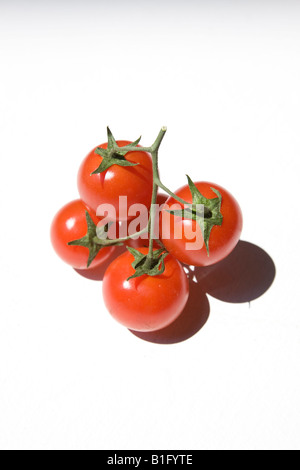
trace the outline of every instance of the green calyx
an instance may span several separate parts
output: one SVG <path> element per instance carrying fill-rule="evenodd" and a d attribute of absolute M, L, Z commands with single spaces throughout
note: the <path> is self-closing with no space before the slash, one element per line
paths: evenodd
<path fill-rule="evenodd" d="M 128 251 L 134 256 L 134 260 L 132 266 L 136 272 L 126 280 L 128 280 L 139 277 L 144 275 L 155 276 L 162 274 L 165 270 L 164 260 L 168 254 L 165 249 L 161 249 L 153 251 L 153 254 L 151 258 L 143 254 L 137 250 L 131 247 L 127 247 Z"/>
<path fill-rule="evenodd" d="M 89 267 L 99 252 L 103 247 L 103 245 L 98 244 L 94 242 L 95 237 L 103 238 L 107 237 L 107 233 L 110 225 L 108 224 L 100 228 L 96 226 L 88 212 L 86 210 L 87 234 L 83 238 L 69 242 L 68 245 L 73 246 L 82 246 L 88 248 L 89 254 L 87 265 L 87 269 Z"/>
<path fill-rule="evenodd" d="M 188 182 L 192 197 L 192 204 L 186 203 L 184 209 L 180 210 L 169 211 L 172 215 L 181 217 L 187 219 L 195 220 L 200 227 L 201 231 L 208 255 L 209 257 L 209 239 L 212 228 L 216 225 L 222 225 L 223 217 L 221 213 L 221 209 L 222 197 L 219 191 L 213 188 L 211 188 L 217 197 L 212 199 L 209 199 L 203 196 L 197 188 L 189 176 L 187 175 Z"/>
<path fill-rule="evenodd" d="M 95 151 L 95 153 L 101 156 L 103 160 L 99 166 L 92 174 L 98 174 L 104 172 L 112 166 L 117 165 L 125 167 L 138 165 L 138 163 L 134 163 L 126 160 L 125 156 L 128 150 L 122 150 L 122 147 L 119 147 L 113 135 L 107 126 L 107 132 L 108 142 L 107 149 L 102 149 L 104 148 L 98 147 Z M 137 147 L 140 141 L 141 137 L 131 144 L 130 143 L 130 147 Z"/>

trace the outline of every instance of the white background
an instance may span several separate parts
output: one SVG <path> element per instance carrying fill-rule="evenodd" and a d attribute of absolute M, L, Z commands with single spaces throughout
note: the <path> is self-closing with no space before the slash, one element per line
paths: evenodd
<path fill-rule="evenodd" d="M 0 449 L 300 449 L 299 365 L 300 351 L 299 286 L 300 26 L 300 3 L 296 1 L 180 1 L 174 2 L 0 1 L 0 182 L 1 234 L 0 267 L 1 285 L 0 312 Z M 75 178 L 79 164 L 90 149 L 106 140 L 106 125 L 110 126 L 117 138 L 134 139 L 143 134 L 142 144 L 150 146 L 162 125 L 169 126 L 160 154 L 161 177 L 172 190 L 184 184 L 186 172 L 196 180 L 209 180 L 227 188 L 238 198 L 244 214 L 243 247 L 253 248 L 218 275 L 221 295 L 214 295 L 214 280 L 207 296 L 205 279 L 194 291 L 193 303 L 179 329 L 143 340 L 117 324 L 106 311 L 102 301 L 100 281 L 93 281 L 79 275 L 56 257 L 49 240 L 49 226 L 56 211 L 68 201 L 78 197 Z M 211 314 L 202 329 L 193 334 L 207 318 L 209 309 Z M 276 278 L 268 290 L 274 275 L 272 262 L 276 267 Z"/>

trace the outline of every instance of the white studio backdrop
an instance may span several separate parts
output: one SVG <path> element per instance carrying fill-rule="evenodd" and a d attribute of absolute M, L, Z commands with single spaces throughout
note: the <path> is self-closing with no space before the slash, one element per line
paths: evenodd
<path fill-rule="evenodd" d="M 0 449 L 300 449 L 299 377 L 300 337 L 299 302 L 298 201 L 300 138 L 300 4 L 296 1 L 180 1 L 174 2 L 0 1 L 0 207 L 2 216 L 0 262 L 1 289 L 0 304 Z M 142 133 L 142 144 L 150 146 L 162 125 L 169 127 L 160 152 L 160 171 L 163 182 L 174 190 L 184 184 L 186 172 L 195 180 L 207 180 L 224 186 L 236 196 L 244 213 L 244 229 L 238 251 L 217 270 L 195 272 L 192 298 L 181 322 L 163 335 L 134 335 L 116 323 L 107 312 L 102 302 L 101 281 L 87 279 L 62 263 L 53 252 L 49 238 L 50 223 L 55 212 L 68 201 L 77 198 L 76 173 L 82 159 L 95 146 L 105 141 L 108 124 L 117 138 L 135 139 Z"/>

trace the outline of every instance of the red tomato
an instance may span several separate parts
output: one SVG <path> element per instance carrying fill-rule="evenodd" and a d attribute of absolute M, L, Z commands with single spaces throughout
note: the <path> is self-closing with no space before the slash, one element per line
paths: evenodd
<path fill-rule="evenodd" d="M 221 187 L 212 183 L 204 182 L 194 183 L 202 195 L 208 199 L 216 198 L 216 194 L 211 190 L 211 186 L 220 192 L 222 197 L 221 210 L 223 217 L 222 225 L 214 225 L 211 231 L 209 241 L 209 257 L 204 243 L 200 227 L 194 220 L 181 218 L 170 214 L 169 218 L 170 224 L 168 224 L 168 219 L 161 212 L 160 225 L 161 240 L 168 251 L 181 262 L 189 265 L 202 266 L 206 266 L 214 264 L 226 257 L 235 247 L 239 240 L 242 228 L 242 215 L 241 210 L 236 200 L 228 191 Z M 192 197 L 188 184 L 177 191 L 175 194 L 187 202 L 192 204 Z M 177 202 L 174 198 L 170 197 L 165 204 L 170 207 L 174 204 L 180 205 L 178 208 L 185 206 Z M 187 246 L 192 243 L 196 246 Z"/>
<path fill-rule="evenodd" d="M 87 211 L 96 225 L 102 220 L 96 216 L 94 212 L 89 209 L 81 200 L 75 200 L 65 205 L 55 216 L 51 228 L 51 240 L 54 248 L 59 257 L 74 268 L 79 269 L 87 269 L 87 265 L 89 254 L 89 248 L 82 246 L 72 246 L 68 245 L 69 242 L 83 238 L 87 233 L 86 211 Z M 111 255 L 115 248 L 116 247 L 103 247 L 91 263 L 90 268 L 96 267 L 105 261 Z"/>
<path fill-rule="evenodd" d="M 165 258 L 165 270 L 163 274 L 156 276 L 152 276 L 144 275 L 140 277 L 126 280 L 135 273 L 131 265 L 134 260 L 133 255 L 128 251 L 113 261 L 106 271 L 103 282 L 103 294 L 105 303 L 108 310 L 115 319 L 126 327 L 136 331 L 153 331 L 161 329 L 172 323 L 180 314 L 184 308 L 188 299 L 189 289 L 189 285 L 187 277 L 180 263 L 170 255 Z M 140 252 L 146 254 L 149 250 L 145 248 L 139 248 Z"/>
<path fill-rule="evenodd" d="M 119 196 L 127 196 L 127 208 L 135 204 L 142 204 L 150 208 L 151 201 L 153 180 L 152 159 L 149 153 L 138 151 L 128 152 L 125 156 L 126 160 L 138 164 L 134 166 L 124 167 L 125 166 L 114 165 L 102 173 L 91 175 L 100 165 L 103 159 L 101 156 L 95 153 L 94 148 L 87 156 L 82 163 L 78 175 L 78 188 L 81 199 L 96 212 L 99 205 L 104 204 L 110 204 L 116 209 L 116 220 L 126 220 L 132 218 L 119 209 Z M 127 141 L 116 141 L 119 147 L 126 146 L 132 142 Z M 100 147 L 106 149 L 107 143 L 100 145 Z"/>

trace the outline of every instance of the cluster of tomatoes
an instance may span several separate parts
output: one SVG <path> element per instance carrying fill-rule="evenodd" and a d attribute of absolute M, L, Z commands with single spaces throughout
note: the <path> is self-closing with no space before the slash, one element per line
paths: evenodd
<path fill-rule="evenodd" d="M 108 142 L 93 149 L 82 162 L 78 174 L 78 187 L 80 198 L 65 205 L 54 217 L 51 227 L 51 238 L 54 249 L 61 259 L 76 269 L 94 269 L 108 260 L 112 258 L 103 278 L 103 296 L 106 307 L 114 318 L 128 328 L 137 331 L 152 331 L 161 329 L 172 323 L 182 312 L 187 302 L 189 294 L 189 281 L 182 265 L 205 266 L 219 262 L 233 250 L 239 240 L 242 227 L 242 216 L 240 208 L 234 197 L 225 189 L 217 185 L 206 182 L 193 182 L 189 179 L 188 184 L 168 197 L 159 194 L 153 201 L 153 194 L 160 181 L 155 173 L 152 154 L 138 146 L 138 142 L 115 141 L 108 128 Z M 128 208 L 139 203 L 148 209 L 150 218 L 151 203 L 163 204 L 155 217 L 159 217 L 159 238 L 151 242 L 143 236 L 114 240 L 118 235 L 120 226 L 129 222 L 132 218 L 120 208 L 120 196 L 126 199 Z M 99 207 L 106 205 L 114 208 L 114 219 L 107 225 L 103 224 L 104 217 L 96 215 Z M 127 248 L 121 255 L 114 259 L 113 253 L 121 240 Z M 115 238 L 110 238 L 109 233 L 112 223 L 117 229 Z M 200 215 L 196 209 L 196 204 L 202 204 L 205 210 Z M 100 234 L 106 234 L 106 240 L 102 243 Z M 164 211 L 168 211 L 169 217 L 163 218 Z M 186 209 L 185 202 L 189 209 L 186 213 L 182 211 Z M 170 210 L 175 204 L 178 210 Z M 165 231 L 165 219 L 169 225 Z M 149 224 L 141 228 L 147 230 Z M 201 239 L 201 243 L 192 243 Z M 125 151 L 128 146 L 132 149 Z"/>

